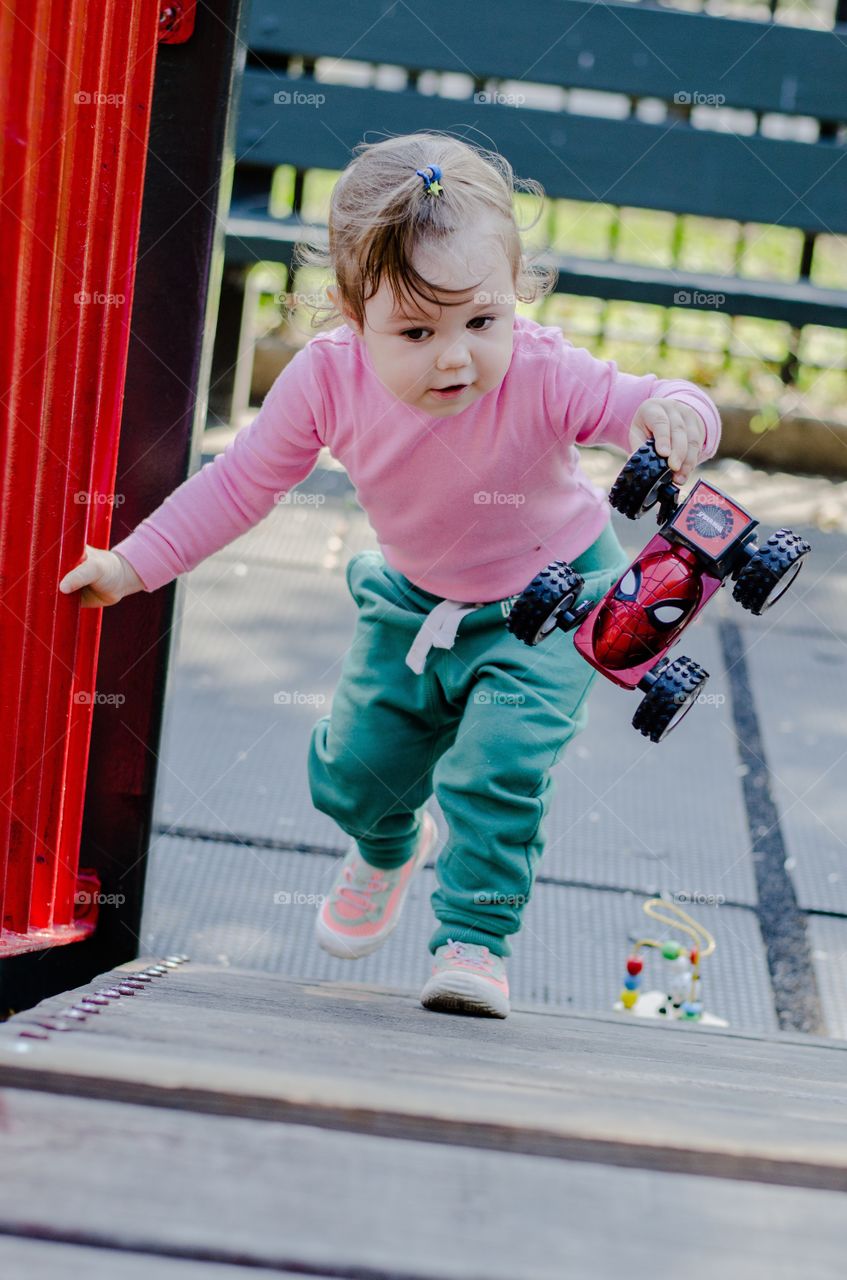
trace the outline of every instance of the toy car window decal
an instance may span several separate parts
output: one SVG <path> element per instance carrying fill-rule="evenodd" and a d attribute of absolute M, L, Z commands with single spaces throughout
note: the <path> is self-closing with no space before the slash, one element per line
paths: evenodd
<path fill-rule="evenodd" d="M 664 600 L 647 606 L 645 611 L 657 628 L 667 629 L 678 626 L 695 602 L 691 600 Z"/>
<path fill-rule="evenodd" d="M 622 599 L 633 600 L 637 598 L 640 589 L 641 581 L 641 575 L 640 566 L 634 564 L 626 573 L 619 583 L 615 592 L 615 598 Z"/>

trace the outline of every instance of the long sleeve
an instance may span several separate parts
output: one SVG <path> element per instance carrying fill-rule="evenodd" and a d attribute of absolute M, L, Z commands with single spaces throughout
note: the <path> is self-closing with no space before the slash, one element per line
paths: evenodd
<path fill-rule="evenodd" d="M 221 454 L 190 476 L 123 540 L 112 547 L 132 565 L 148 592 L 155 590 L 191 569 L 263 519 L 286 492 L 305 478 L 313 468 L 323 443 L 323 407 L 312 354 L 308 346 L 297 353 L 277 377 L 254 421 L 242 429 Z"/>
<path fill-rule="evenodd" d="M 699 460 L 713 456 L 720 440 L 721 425 L 717 407 L 703 390 L 690 381 L 661 379 L 652 374 L 640 376 L 620 372 L 614 360 L 600 361 L 585 349 L 573 347 L 562 335 L 561 342 L 555 340 L 553 358 L 548 361 L 545 386 L 547 408 L 554 426 L 572 443 L 578 445 L 613 444 L 629 454 L 629 430 L 636 410 L 647 399 L 655 397 L 678 399 L 696 410 L 703 422 L 706 433 Z"/>

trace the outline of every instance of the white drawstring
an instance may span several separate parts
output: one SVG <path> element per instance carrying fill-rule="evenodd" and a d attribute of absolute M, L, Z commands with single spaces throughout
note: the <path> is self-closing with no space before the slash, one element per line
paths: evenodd
<path fill-rule="evenodd" d="M 443 599 L 427 614 L 405 658 L 406 664 L 417 674 L 423 673 L 427 656 L 431 648 L 452 649 L 461 620 L 466 614 L 484 606 Z"/>

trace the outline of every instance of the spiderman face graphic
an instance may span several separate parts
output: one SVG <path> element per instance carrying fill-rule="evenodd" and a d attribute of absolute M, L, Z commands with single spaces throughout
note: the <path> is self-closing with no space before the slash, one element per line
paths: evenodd
<path fill-rule="evenodd" d="M 701 592 L 700 575 L 681 559 L 660 550 L 633 564 L 622 577 L 598 613 L 593 631 L 593 647 L 596 658 L 611 671 L 637 666 L 665 650 L 683 628 L 697 605 Z"/>

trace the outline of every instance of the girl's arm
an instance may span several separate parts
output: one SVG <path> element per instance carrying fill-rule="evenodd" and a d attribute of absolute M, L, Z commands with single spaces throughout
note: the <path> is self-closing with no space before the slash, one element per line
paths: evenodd
<path fill-rule="evenodd" d="M 715 453 L 720 439 L 721 425 L 717 407 L 704 390 L 689 381 L 661 379 L 652 374 L 638 376 L 621 372 L 614 361 L 602 361 L 583 349 L 574 347 L 562 335 L 561 344 L 548 364 L 545 391 L 549 413 L 557 429 L 562 432 L 570 443 L 581 445 L 613 444 L 629 454 L 633 447 L 631 429 L 641 406 L 648 400 L 660 399 L 677 402 L 685 410 L 679 415 L 688 421 L 701 421 L 703 441 L 696 461 L 702 461 Z M 697 418 L 688 417 L 693 412 Z"/>
<path fill-rule="evenodd" d="M 314 467 L 323 442 L 322 400 L 315 375 L 312 355 L 308 346 L 297 353 L 276 379 L 254 421 L 242 429 L 221 454 L 190 476 L 124 539 L 111 548 L 134 572 L 143 589 L 151 592 L 191 569 L 263 519 L 292 487 L 304 479 Z"/>

